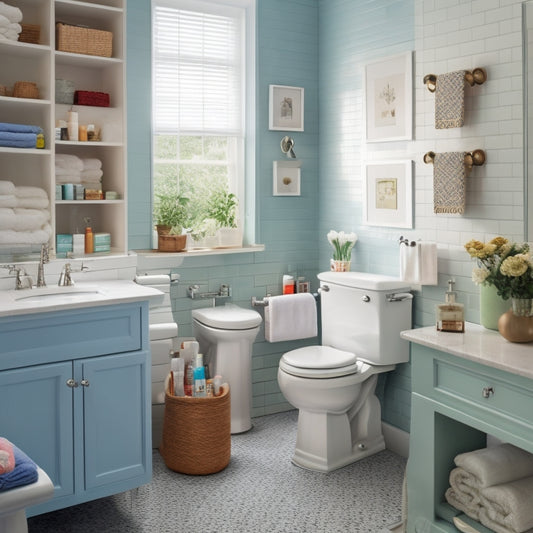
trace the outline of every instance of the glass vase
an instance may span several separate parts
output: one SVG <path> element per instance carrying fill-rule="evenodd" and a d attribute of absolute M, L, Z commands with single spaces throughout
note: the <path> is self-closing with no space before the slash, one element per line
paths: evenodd
<path fill-rule="evenodd" d="M 497 293 L 497 289 L 492 285 L 480 285 L 480 324 L 487 329 L 498 330 L 498 323 L 499 317 L 510 309 L 512 303 L 508 300 L 503 300 Z"/>
<path fill-rule="evenodd" d="M 516 298 L 512 297 L 512 310 L 514 315 L 522 317 L 529 317 L 533 316 L 533 298 Z"/>
<path fill-rule="evenodd" d="M 349 272 L 350 270 L 351 265 L 351 261 L 343 261 L 331 259 L 330 262 L 330 270 L 336 272 Z"/>

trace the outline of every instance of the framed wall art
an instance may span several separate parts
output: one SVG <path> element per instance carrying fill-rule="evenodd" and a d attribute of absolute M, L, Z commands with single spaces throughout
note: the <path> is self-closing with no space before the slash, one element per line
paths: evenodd
<path fill-rule="evenodd" d="M 404 228 L 413 228 L 412 169 L 412 160 L 399 160 L 395 161 L 368 162 L 364 165 L 363 174 L 363 224 L 377 226 Z"/>
<path fill-rule="evenodd" d="M 304 88 L 274 85 L 269 85 L 269 130 L 295 131 L 304 131 Z"/>
<path fill-rule="evenodd" d="M 380 142 L 412 139 L 412 101 L 413 97 L 412 76 L 412 51 L 403 54 L 386 58 L 365 65 L 364 82 L 365 137 L 367 142 Z"/>
<path fill-rule="evenodd" d="M 300 196 L 301 165 L 301 161 L 273 161 L 273 196 Z"/>

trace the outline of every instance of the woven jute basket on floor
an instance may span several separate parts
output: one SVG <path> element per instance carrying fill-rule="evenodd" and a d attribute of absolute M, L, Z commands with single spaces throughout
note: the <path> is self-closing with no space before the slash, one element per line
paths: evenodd
<path fill-rule="evenodd" d="M 231 429 L 230 396 L 229 386 L 224 385 L 222 394 L 217 397 L 181 397 L 171 396 L 166 390 L 162 441 L 160 447 L 160 452 L 168 468 L 177 472 L 193 475 L 203 475 L 215 473 L 222 470 L 229 464 L 231 453 Z"/>

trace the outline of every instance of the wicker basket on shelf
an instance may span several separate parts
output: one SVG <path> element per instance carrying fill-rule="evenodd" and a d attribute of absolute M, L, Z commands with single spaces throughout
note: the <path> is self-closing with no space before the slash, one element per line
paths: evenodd
<path fill-rule="evenodd" d="M 40 25 L 36 24 L 29 24 L 21 23 L 22 30 L 19 36 L 18 41 L 22 42 L 34 44 L 39 44 L 40 40 Z"/>
<path fill-rule="evenodd" d="M 13 93 L 13 97 L 20 98 L 24 98 L 39 99 L 39 90 L 36 83 L 32 82 L 24 81 L 18 81 L 14 84 Z"/>
<path fill-rule="evenodd" d="M 230 393 L 229 386 L 224 385 L 221 396 L 215 397 L 183 397 L 171 396 L 166 390 L 162 440 L 160 451 L 166 465 L 170 469 L 181 473 L 193 475 L 203 475 L 215 473 L 224 469 L 229 463 L 231 455 L 231 432 Z"/>
<path fill-rule="evenodd" d="M 56 24 L 56 45 L 58 51 L 91 55 L 105 57 L 112 57 L 112 47 L 113 33 L 108 31 L 92 29 L 84 27 L 69 25 L 60 22 Z"/>
<path fill-rule="evenodd" d="M 3 85 L 0 85 L 0 96 L 7 96 L 7 87 Z"/>

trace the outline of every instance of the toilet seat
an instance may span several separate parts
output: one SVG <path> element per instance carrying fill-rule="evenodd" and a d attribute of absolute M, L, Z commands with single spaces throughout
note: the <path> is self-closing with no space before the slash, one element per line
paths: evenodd
<path fill-rule="evenodd" d="M 235 305 L 226 305 L 218 307 L 194 309 L 192 312 L 193 319 L 206 326 L 219 329 L 228 330 L 243 330 L 255 328 L 259 326 L 262 320 L 261 316 L 255 310 L 245 309 Z"/>
<path fill-rule="evenodd" d="M 280 360 L 280 369 L 289 374 L 297 376 L 317 379 L 324 378 L 330 378 L 344 376 L 360 372 L 363 364 L 353 353 L 340 350 L 327 346 L 309 346 L 285 353 Z"/>

